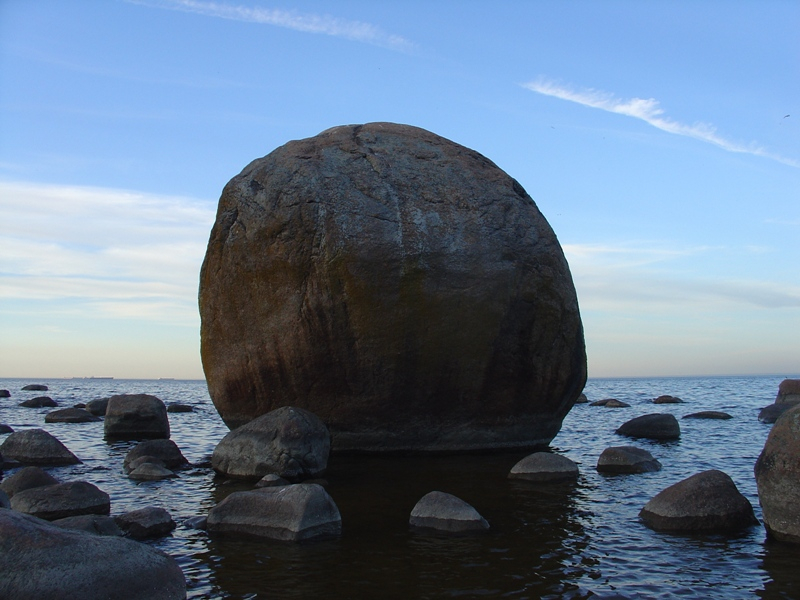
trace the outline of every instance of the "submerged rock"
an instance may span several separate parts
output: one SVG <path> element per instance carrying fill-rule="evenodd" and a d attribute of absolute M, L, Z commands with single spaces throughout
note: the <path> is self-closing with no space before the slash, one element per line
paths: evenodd
<path fill-rule="evenodd" d="M 388 123 L 334 127 L 312 138 L 291 142 L 249 165 L 224 188 L 200 276 L 201 354 L 211 398 L 226 423 L 234 428 L 281 406 L 293 405 L 316 413 L 330 428 L 335 450 L 386 451 L 451 451 L 522 447 L 549 443 L 582 390 L 586 379 L 586 357 L 578 304 L 569 269 L 555 234 L 523 187 L 479 153 L 418 128 Z"/>
<path fill-rule="evenodd" d="M 680 398 L 674 396 L 668 395 L 662 395 L 652 400 L 653 404 L 664 404 L 683 403 L 684 401 Z"/>
<path fill-rule="evenodd" d="M 709 470 L 691 476 L 663 490 L 647 503 L 638 514 L 646 526 L 658 531 L 686 532 L 731 531 L 754 525 L 758 523 L 750 503 L 738 490 L 735 484 L 727 474 L 717 470 Z"/>
<path fill-rule="evenodd" d="M 72 407 L 74 408 L 66 408 L 50 412 L 45 417 L 45 423 L 75 423 L 96 422 L 101 420 L 100 418 L 93 415 L 84 409 Z"/>
<path fill-rule="evenodd" d="M 733 418 L 730 414 L 724 412 L 718 411 L 700 411 L 700 412 L 689 414 L 682 417 L 684 419 L 712 419 L 725 420 Z"/>
<path fill-rule="evenodd" d="M 269 473 L 273 473 L 288 480 L 297 480 L 317 477 L 325 471 L 330 451 L 330 434 L 324 423 L 317 417 L 306 410 L 286 406 L 261 416 L 227 434 L 214 449 L 212 456 L 212 466 L 215 471 L 230 477 L 258 479 Z"/>
<path fill-rule="evenodd" d="M 618 428 L 615 433 L 621 435 L 634 438 L 644 438 L 658 440 L 672 440 L 680 438 L 680 426 L 676 418 L 670 414 L 648 414 L 629 420 Z"/>
<path fill-rule="evenodd" d="M 210 510 L 207 519 L 207 530 L 212 533 L 233 534 L 248 537 L 259 537 L 290 541 L 299 541 L 340 535 L 342 526 L 340 513 L 335 503 L 322 486 L 308 483 L 301 483 L 282 487 L 264 487 L 252 491 L 234 492 Z"/>
<path fill-rule="evenodd" d="M 0 398 L 9 398 L 11 395 L 9 390 L 5 389 L 0 389 Z"/>
<path fill-rule="evenodd" d="M 790 409 L 778 418 L 771 430 L 754 468 L 760 503 L 763 511 L 764 525 L 770 537 L 785 542 L 800 544 L 800 406 L 790 404 Z"/>
<path fill-rule="evenodd" d="M 40 429 L 30 429 L 17 431 L 9 435 L 0 447 L 0 452 L 4 457 L 13 459 L 25 465 L 50 465 L 54 466 L 76 464 L 82 462 L 56 438 L 44 430 Z"/>
<path fill-rule="evenodd" d="M 28 384 L 21 388 L 24 391 L 48 391 L 48 386 L 43 384 Z"/>
<path fill-rule="evenodd" d="M 140 481 L 154 481 L 177 477 L 177 475 L 172 471 L 160 465 L 149 462 L 143 462 L 132 468 L 128 475 L 130 479 Z"/>
<path fill-rule="evenodd" d="M 632 446 L 608 447 L 601 453 L 596 466 L 596 470 L 600 472 L 616 474 L 632 474 L 659 471 L 662 467 L 661 463 L 656 459 L 647 450 Z"/>
<path fill-rule="evenodd" d="M 106 439 L 135 439 L 170 438 L 170 428 L 165 405 L 160 399 L 155 396 L 144 394 L 118 395 L 110 397 L 105 414 L 104 431 Z"/>
<path fill-rule="evenodd" d="M 167 413 L 181 413 L 194 412 L 194 408 L 190 405 L 178 403 L 172 403 L 167 406 Z"/>
<path fill-rule="evenodd" d="M 41 486 L 17 492 L 11 499 L 11 507 L 15 510 L 43 519 L 50 520 L 59 519 L 72 516 L 89 514 L 106 515 L 110 513 L 110 498 L 107 494 L 92 484 L 84 481 L 76 481 L 45 486 Z"/>
<path fill-rule="evenodd" d="M 109 398 L 102 398 L 100 399 L 95 399 L 90 401 L 85 404 L 85 409 L 92 414 L 96 416 L 104 416 L 106 412 L 109 400 Z"/>
<path fill-rule="evenodd" d="M 481 532 L 489 529 L 489 523 L 470 505 L 456 496 L 439 491 L 432 491 L 421 498 L 414 507 L 410 516 L 409 523 L 412 528 L 423 530 L 433 530 L 450 533 Z"/>
<path fill-rule="evenodd" d="M 27 598 L 39 600 L 60 600 L 67 598 L 86 600 L 143 600 L 183 600 L 186 596 L 186 584 L 184 575 L 175 560 L 160 551 L 129 539 L 61 528 L 31 516 L 7 509 L 0 509 L 0 586 L 0 598 Z"/>
<path fill-rule="evenodd" d="M 131 470 L 134 462 L 143 457 L 151 457 L 157 459 L 164 466 L 170 469 L 177 469 L 188 465 L 188 461 L 184 456 L 175 442 L 168 439 L 155 439 L 140 442 L 127 453 L 124 460 L 123 467 L 127 470 Z"/>
<path fill-rule="evenodd" d="M 512 479 L 522 479 L 537 482 L 552 482 L 573 481 L 577 480 L 579 473 L 577 464 L 566 457 L 548 452 L 536 452 L 522 459 L 513 466 L 508 476 Z"/>
<path fill-rule="evenodd" d="M 165 536 L 175 529 L 176 525 L 169 512 L 162 508 L 158 507 L 147 507 L 142 509 L 131 511 L 115 517 L 114 519 L 118 527 L 122 530 L 130 537 L 137 540 L 151 539 Z"/>

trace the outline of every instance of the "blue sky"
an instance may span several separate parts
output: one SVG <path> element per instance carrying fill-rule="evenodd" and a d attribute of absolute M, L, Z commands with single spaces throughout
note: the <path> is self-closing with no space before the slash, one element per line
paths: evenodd
<path fill-rule="evenodd" d="M 289 2 L 178 0 L 0 0 L 0 377 L 106 376 L 200 378 L 197 276 L 222 186 L 249 162 L 292 139 L 308 137 L 337 124 L 391 121 L 421 126 L 484 154 L 524 185 L 555 230 L 568 258 L 580 301 L 591 377 L 800 372 L 800 38 L 800 4 L 795 1 L 590 1 Z"/>

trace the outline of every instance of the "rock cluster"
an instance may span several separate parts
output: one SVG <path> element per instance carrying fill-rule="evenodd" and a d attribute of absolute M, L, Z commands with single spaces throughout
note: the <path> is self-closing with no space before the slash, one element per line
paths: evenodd
<path fill-rule="evenodd" d="M 518 183 L 480 154 L 422 129 L 389 123 L 336 127 L 312 138 L 291 142 L 247 166 L 223 190 L 200 276 L 201 355 L 211 397 L 225 422 L 234 428 L 281 406 L 294 405 L 318 415 L 331 429 L 334 450 L 387 451 L 452 451 L 533 446 L 550 442 L 585 384 L 586 368 L 583 334 L 572 277 L 557 238 L 531 198 Z"/>

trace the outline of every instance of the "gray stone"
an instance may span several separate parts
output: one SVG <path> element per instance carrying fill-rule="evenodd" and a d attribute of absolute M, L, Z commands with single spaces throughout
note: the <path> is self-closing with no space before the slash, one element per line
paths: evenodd
<path fill-rule="evenodd" d="M 9 398 L 10 396 L 11 395 L 9 390 L 5 389 L 0 389 L 0 398 Z"/>
<path fill-rule="evenodd" d="M 763 423 L 770 424 L 774 424 L 782 414 L 794 406 L 794 404 L 784 403 L 782 404 L 772 404 L 764 407 L 759 411 L 758 420 Z"/>
<path fill-rule="evenodd" d="M 96 416 L 104 416 L 106 412 L 107 406 L 110 398 L 102 398 L 100 399 L 95 399 L 90 401 L 85 404 L 85 409 L 92 414 Z"/>
<path fill-rule="evenodd" d="M 661 463 L 657 460 L 646 450 L 632 446 L 608 447 L 601 453 L 596 466 L 596 470 L 600 472 L 616 474 L 632 474 L 659 471 L 662 467 Z"/>
<path fill-rule="evenodd" d="M 24 391 L 48 391 L 48 386 L 43 384 L 28 384 L 21 388 Z"/>
<path fill-rule="evenodd" d="M 785 404 L 794 405 L 800 403 L 800 379 L 785 379 L 780 383 L 778 393 L 775 402 L 777 404 Z"/>
<path fill-rule="evenodd" d="M 710 419 L 725 420 L 733 418 L 730 414 L 724 412 L 718 411 L 700 411 L 700 412 L 689 414 L 682 417 L 684 419 Z"/>
<path fill-rule="evenodd" d="M 658 440 L 672 440 L 680 438 L 680 426 L 676 418 L 670 414 L 648 414 L 629 420 L 617 429 L 615 433 L 629 437 L 636 438 L 644 438 Z"/>
<path fill-rule="evenodd" d="M 281 406 L 294 405 L 317 414 L 331 429 L 334 449 L 376 452 L 417 451 L 443 452 L 523 447 L 549 443 L 584 386 L 586 374 L 585 346 L 575 290 L 559 241 L 531 198 L 515 180 L 476 152 L 421 129 L 387 122 L 335 127 L 315 137 L 289 143 L 249 165 L 224 188 L 200 277 L 201 355 L 211 397 L 226 424 L 234 428 Z"/>
<path fill-rule="evenodd" d="M 174 472 L 159 465 L 147 462 L 145 462 L 131 470 L 128 476 L 131 480 L 146 481 L 153 481 L 173 478 L 177 476 Z"/>
<path fill-rule="evenodd" d="M 621 401 L 617 399 L 608 399 L 603 406 L 607 408 L 626 408 L 632 406 L 625 402 Z"/>
<path fill-rule="evenodd" d="M 30 429 L 17 431 L 9 435 L 0 447 L 0 452 L 6 459 L 10 458 L 26 465 L 49 465 L 54 466 L 76 464 L 82 462 L 56 438 L 44 430 L 40 429 Z"/>
<path fill-rule="evenodd" d="M 137 540 L 156 538 L 165 536 L 175 529 L 176 525 L 169 512 L 162 508 L 156 507 L 147 507 L 145 508 L 125 513 L 114 518 L 117 525 L 130 537 Z"/>
<path fill-rule="evenodd" d="M 35 397 L 24 401 L 18 404 L 21 407 L 32 408 L 55 407 L 59 405 L 54 401 L 51 397 L 45 396 L 41 396 L 39 397 Z"/>
<path fill-rule="evenodd" d="M 128 472 L 132 472 L 140 466 L 147 464 L 157 465 L 157 466 L 166 468 L 166 466 L 162 460 L 156 457 L 147 455 L 142 455 L 130 461 L 126 461 L 123 468 Z"/>
<path fill-rule="evenodd" d="M 330 434 L 326 426 L 318 417 L 303 409 L 288 406 L 277 409 L 259 417 L 227 434 L 216 447 L 212 455 L 212 466 L 214 470 L 227 476 L 239 478 L 258 479 L 272 472 L 288 480 L 299 480 L 315 477 L 325 472 L 330 451 Z"/>
<path fill-rule="evenodd" d="M 261 488 L 261 487 L 284 486 L 289 484 L 289 482 L 281 477 L 273 473 L 270 473 L 261 478 L 256 484 L 256 487 Z"/>
<path fill-rule="evenodd" d="M 112 396 L 109 400 L 105 415 L 104 430 L 106 439 L 136 439 L 169 438 L 171 433 L 165 405 L 160 399 L 151 395 L 143 394 L 127 395 Z"/>
<path fill-rule="evenodd" d="M 800 544 L 800 405 L 789 405 L 790 409 L 778 418 L 768 436 L 754 469 L 760 504 L 762 508 L 764 524 L 769 537 L 785 542 Z"/>
<path fill-rule="evenodd" d="M 298 541 L 316 538 L 337 536 L 341 534 L 341 517 L 337 506 L 321 485 L 301 483 L 280 487 L 267 487 L 254 490 L 232 493 L 209 511 L 207 522 L 208 532 L 220 534 L 231 534 L 247 537 L 259 537 L 290 541 Z"/>
<path fill-rule="evenodd" d="M 13 433 L 14 429 L 8 425 L 6 424 L 0 424 L 0 434 Z"/>
<path fill-rule="evenodd" d="M 575 404 L 584 404 L 589 402 L 588 399 L 584 393 L 581 393 L 577 399 L 576 398 Z"/>
<path fill-rule="evenodd" d="M 733 531 L 758 524 L 750 503 L 738 490 L 735 484 L 727 474 L 717 470 L 709 470 L 691 476 L 663 490 L 649 501 L 638 514 L 645 525 L 657 531 L 687 532 Z"/>
<path fill-rule="evenodd" d="M 432 530 L 449 533 L 483 532 L 490 528 L 489 523 L 470 505 L 458 497 L 439 491 L 432 491 L 421 498 L 413 508 L 409 520 L 409 524 L 413 529 L 424 530 Z"/>
<path fill-rule="evenodd" d="M 684 401 L 677 397 L 669 395 L 662 395 L 652 400 L 653 404 L 664 404 L 683 403 Z"/>
<path fill-rule="evenodd" d="M 194 408 L 190 405 L 183 404 L 179 403 L 172 403 L 167 406 L 167 413 L 182 413 L 193 412 Z"/>
<path fill-rule="evenodd" d="M 0 509 L 0 588 L 0 598 L 48 600 L 78 599 L 85 600 L 183 600 L 186 596 L 186 584 L 184 575 L 175 560 L 160 551 L 135 541 L 119 537 L 97 535 L 85 532 L 61 528 L 36 518 L 10 510 Z"/>
<path fill-rule="evenodd" d="M 82 408 L 66 408 L 50 412 L 45 417 L 45 423 L 75 423 L 96 422 L 101 420 L 100 418 L 95 416 Z"/>
<path fill-rule="evenodd" d="M 536 452 L 525 457 L 513 466 L 508 476 L 512 479 L 521 479 L 529 481 L 547 483 L 569 481 L 576 481 L 579 474 L 578 466 L 575 462 L 563 456 L 547 452 Z"/>
<path fill-rule="evenodd" d="M 103 515 L 89 514 L 62 518 L 52 521 L 52 524 L 67 529 L 77 530 L 104 536 L 122 536 L 123 532 L 117 525 L 113 517 Z"/>
<path fill-rule="evenodd" d="M 127 453 L 124 462 L 124 469 L 129 470 L 132 462 L 141 457 L 146 456 L 154 457 L 160 460 L 164 466 L 170 469 L 177 469 L 186 466 L 188 462 L 174 441 L 167 439 L 155 439 L 140 442 Z"/>
<path fill-rule="evenodd" d="M 12 475 L 8 477 L 0 483 L 0 489 L 7 493 L 10 499 L 18 492 L 37 487 L 48 486 L 60 483 L 57 479 L 48 473 L 35 466 L 28 466 L 17 471 Z"/>
<path fill-rule="evenodd" d="M 107 515 L 110 511 L 110 498 L 107 494 L 92 484 L 84 481 L 76 481 L 45 486 L 41 486 L 17 492 L 11 499 L 11 506 L 14 510 L 35 516 L 42 519 L 53 520 L 72 516 L 90 514 Z"/>

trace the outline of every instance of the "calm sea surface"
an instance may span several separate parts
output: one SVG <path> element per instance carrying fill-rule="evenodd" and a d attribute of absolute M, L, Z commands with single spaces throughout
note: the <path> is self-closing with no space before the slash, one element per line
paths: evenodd
<path fill-rule="evenodd" d="M 771 426 L 757 422 L 758 408 L 773 402 L 782 377 L 722 377 L 714 378 L 598 379 L 588 381 L 585 391 L 590 401 L 612 397 L 631 403 L 631 408 L 573 407 L 551 448 L 579 463 L 581 475 L 577 485 L 537 485 L 507 480 L 507 472 L 526 453 L 455 457 L 331 457 L 326 486 L 342 513 L 343 535 L 339 540 L 300 544 L 223 540 L 180 525 L 171 536 L 150 543 L 176 557 L 187 577 L 190 598 L 746 598 L 800 598 L 799 548 L 767 542 L 761 525 L 732 536 L 658 534 L 644 527 L 636 517 L 644 504 L 660 490 L 695 473 L 715 467 L 729 474 L 762 518 L 752 469 Z M 250 487 L 216 478 L 208 465 L 211 452 L 228 430 L 217 415 L 203 381 L 70 379 L 43 381 L 0 378 L 0 388 L 10 389 L 12 398 L 0 399 L 0 421 L 18 429 L 41 427 L 58 437 L 84 462 L 80 465 L 47 469 L 61 481 L 88 480 L 110 494 L 112 515 L 150 505 L 166 508 L 177 522 L 203 514 L 229 493 Z M 193 466 L 168 481 L 135 483 L 123 476 L 123 459 L 132 442 L 105 443 L 102 423 L 44 424 L 46 410 L 17 407 L 23 399 L 48 394 L 63 407 L 118 393 L 149 393 L 169 402 L 193 404 L 196 412 L 169 414 L 173 439 Z M 411 534 L 407 520 L 416 501 L 431 490 L 449 491 L 473 505 L 491 524 L 490 534 L 449 538 Z M 677 417 L 703 410 L 721 410 L 734 416 L 730 421 L 681 419 L 681 441 L 664 443 L 628 440 L 613 433 L 626 420 L 646 413 L 669 412 Z M 648 450 L 663 464 L 663 471 L 648 474 L 604 476 L 594 470 L 599 455 L 607 446 L 633 444 Z M 651 399 L 664 393 L 680 397 L 685 404 L 653 405 Z M 46 383 L 49 392 L 21 392 L 27 383 Z"/>

